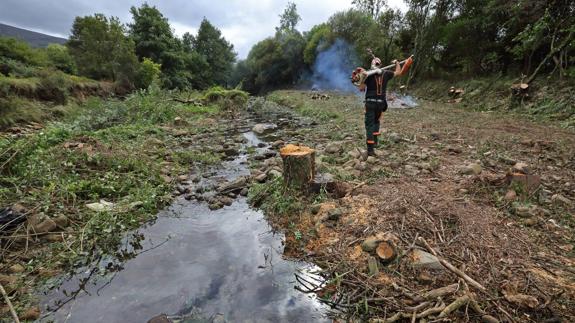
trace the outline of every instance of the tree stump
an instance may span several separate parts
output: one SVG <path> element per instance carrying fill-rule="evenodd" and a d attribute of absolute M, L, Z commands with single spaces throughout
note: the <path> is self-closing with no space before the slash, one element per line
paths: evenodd
<path fill-rule="evenodd" d="M 283 161 L 283 172 L 284 182 L 287 187 L 298 189 L 307 189 L 312 181 L 314 180 L 315 168 L 315 151 L 309 147 L 303 146 L 298 146 L 289 144 L 280 149 L 280 155 Z"/>
<path fill-rule="evenodd" d="M 397 256 L 397 252 L 396 248 L 392 242 L 390 241 L 383 241 L 378 244 L 378 245 L 376 249 L 376 253 L 380 260 L 385 264 L 390 262 L 394 260 Z"/>

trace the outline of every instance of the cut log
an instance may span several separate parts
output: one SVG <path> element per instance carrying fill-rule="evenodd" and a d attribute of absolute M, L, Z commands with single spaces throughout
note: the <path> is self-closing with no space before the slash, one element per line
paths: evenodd
<path fill-rule="evenodd" d="M 294 189 L 307 190 L 314 179 L 315 169 L 315 151 L 309 147 L 303 146 L 298 146 L 289 144 L 280 149 L 280 155 L 283 161 L 283 172 L 284 182 L 286 186 Z"/>
<path fill-rule="evenodd" d="M 397 256 L 397 250 L 393 243 L 390 241 L 383 241 L 378 244 L 378 245 L 376 249 L 376 253 L 379 258 L 384 264 L 393 261 Z"/>

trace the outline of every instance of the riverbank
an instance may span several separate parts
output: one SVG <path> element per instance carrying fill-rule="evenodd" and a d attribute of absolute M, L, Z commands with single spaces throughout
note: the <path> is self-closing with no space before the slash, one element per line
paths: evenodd
<path fill-rule="evenodd" d="M 327 192 L 311 198 L 284 196 L 280 185 L 272 182 L 251 188 L 251 199 L 263 208 L 271 222 L 287 232 L 286 255 L 307 260 L 324 268 L 327 285 L 319 293 L 329 304 L 344 311 L 351 317 L 389 322 L 407 317 L 433 317 L 450 308 L 445 314 L 454 319 L 477 321 L 492 319 L 538 322 L 547 319 L 574 320 L 575 276 L 569 268 L 575 264 L 573 233 L 575 227 L 574 162 L 575 134 L 556 125 L 534 123 L 521 116 L 499 112 L 483 112 L 456 104 L 421 102 L 418 108 L 387 111 L 383 119 L 382 140 L 377 157 L 364 160 L 361 155 L 364 141 L 361 98 L 333 93 L 319 94 L 305 91 L 277 91 L 266 98 L 287 107 L 294 113 L 310 117 L 316 125 L 291 133 L 275 133 L 278 139 L 307 145 L 316 149 L 318 172 L 334 181 L 347 184 L 347 192 L 336 197 Z M 382 242 L 388 242 L 395 246 L 396 257 L 390 262 L 377 261 L 375 249 Z M 455 274 L 432 255 L 432 251 L 480 283 L 479 289 Z M 425 293 L 445 286 L 439 299 L 426 299 Z M 269 165 L 256 165 L 261 172 Z M 466 305 L 469 309 L 451 310 Z"/>
<path fill-rule="evenodd" d="M 17 312 L 24 319 L 35 319 L 40 314 L 34 289 L 45 280 L 97 262 L 103 257 L 124 258 L 130 256 L 121 253 L 118 247 L 126 232 L 136 228 L 149 221 L 176 196 L 181 194 L 184 182 L 191 180 L 190 172 L 218 163 L 227 157 L 223 144 L 229 120 L 245 106 L 248 96 L 240 92 L 215 89 L 206 93 L 174 94 L 152 89 L 131 95 L 124 100 L 104 100 L 93 97 L 77 107 L 66 117 L 55 122 L 15 127 L 3 133 L 0 142 L 2 173 L 0 196 L 2 203 L 2 259 L 0 281 L 10 296 Z M 0 312 L 3 317 L 9 317 L 8 307 L 3 305 Z"/>

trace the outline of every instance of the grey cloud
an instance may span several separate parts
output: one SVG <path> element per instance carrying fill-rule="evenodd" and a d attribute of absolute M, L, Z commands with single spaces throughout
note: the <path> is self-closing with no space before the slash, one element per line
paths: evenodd
<path fill-rule="evenodd" d="M 226 1 L 206 0 L 187 1 L 183 0 L 146 1 L 151 5 L 155 5 L 170 21 L 178 34 L 188 30 L 196 30 L 204 16 L 222 31 L 227 39 L 235 46 L 240 58 L 244 58 L 253 44 L 262 39 L 273 34 L 274 28 L 279 22 L 279 15 L 287 4 L 288 0 L 230 0 Z M 35 0 L 0 0 L 0 22 L 63 37 L 68 36 L 75 17 L 89 15 L 96 13 L 102 13 L 108 16 L 115 16 L 125 23 L 129 23 L 131 19 L 129 7 L 141 5 L 144 1 L 140 0 L 61 0 L 57 1 Z M 314 25 L 324 21 L 335 12 L 351 7 L 351 0 L 300 0 L 295 1 L 302 19 L 300 30 L 308 30 Z M 401 0 L 393 0 L 389 3 L 403 4 Z"/>

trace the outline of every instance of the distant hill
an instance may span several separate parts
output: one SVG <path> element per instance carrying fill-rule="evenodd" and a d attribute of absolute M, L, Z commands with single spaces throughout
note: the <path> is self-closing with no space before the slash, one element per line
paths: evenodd
<path fill-rule="evenodd" d="M 52 43 L 63 44 L 68 40 L 66 39 L 52 36 L 19 28 L 4 24 L 0 24 L 0 36 L 11 37 L 18 38 L 27 42 L 34 47 L 45 47 Z"/>

